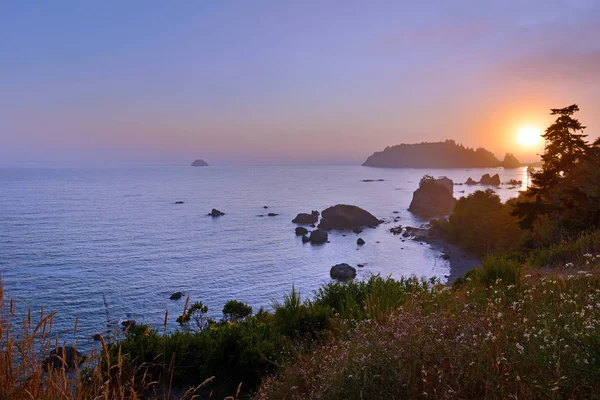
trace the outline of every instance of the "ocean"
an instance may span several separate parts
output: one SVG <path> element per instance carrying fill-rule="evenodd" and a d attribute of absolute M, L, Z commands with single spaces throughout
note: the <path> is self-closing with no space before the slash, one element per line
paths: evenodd
<path fill-rule="evenodd" d="M 131 319 L 161 328 L 167 309 L 169 313 L 169 329 L 176 329 L 175 317 L 182 313 L 185 298 L 175 302 L 168 297 L 178 291 L 209 306 L 209 315 L 218 318 L 225 301 L 234 299 L 248 303 L 256 310 L 260 307 L 270 308 L 294 287 L 304 299 L 329 280 L 329 269 L 337 263 L 359 264 L 357 280 L 375 274 L 399 278 L 403 276 L 438 277 L 444 282 L 451 268 L 439 251 L 425 244 L 392 235 L 388 230 L 396 225 L 419 226 L 424 223 L 406 210 L 422 175 L 445 176 L 462 183 L 469 177 L 478 180 L 485 173 L 499 173 L 503 182 L 513 179 L 525 181 L 525 169 L 459 169 L 437 170 L 413 169 L 383 169 L 355 166 L 305 166 L 263 165 L 215 166 L 197 168 L 175 165 L 140 165 L 101 166 L 0 167 L 0 271 L 6 292 L 19 303 L 19 310 L 55 310 L 54 329 L 68 337 L 78 317 L 77 339 L 84 342 L 93 334 L 106 331 L 107 317 L 111 325 Z M 338 203 L 358 205 L 387 222 L 398 216 L 400 221 L 386 223 L 357 235 L 351 232 L 331 232 L 328 244 L 317 246 L 303 243 L 294 233 L 295 225 L 290 221 L 300 212 L 320 211 Z M 496 190 L 503 200 L 514 197 L 521 188 L 511 189 L 504 185 Z M 455 186 L 455 197 L 466 195 L 482 187 Z M 226 214 L 218 219 L 207 216 L 213 207 Z M 356 246 L 358 236 L 366 241 L 365 246 Z M 363 182 L 366 178 L 383 181 Z"/>

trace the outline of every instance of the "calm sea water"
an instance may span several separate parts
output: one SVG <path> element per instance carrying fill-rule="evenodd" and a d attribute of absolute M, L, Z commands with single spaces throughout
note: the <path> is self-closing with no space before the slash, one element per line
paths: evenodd
<path fill-rule="evenodd" d="M 462 183 L 470 176 L 477 180 L 486 172 L 500 174 L 502 181 L 525 178 L 525 170 L 461 170 L 379 169 L 355 166 L 214 166 L 204 168 L 163 165 L 159 166 L 138 166 L 38 168 L 0 168 L 0 269 L 6 290 L 21 304 L 37 309 L 42 305 L 57 312 L 54 326 L 65 333 L 73 329 L 75 318 L 79 317 L 78 337 L 85 338 L 106 328 L 105 297 L 113 324 L 128 318 L 161 326 L 166 310 L 170 311 L 170 328 L 175 328 L 175 317 L 181 313 L 184 300 L 170 301 L 170 293 L 180 291 L 207 304 L 213 316 L 219 316 L 223 304 L 230 299 L 244 301 L 255 307 L 268 307 L 295 287 L 305 298 L 329 279 L 329 268 L 336 263 L 365 264 L 365 268 L 358 268 L 358 279 L 374 274 L 397 277 L 412 275 L 443 278 L 449 274 L 449 264 L 427 245 L 402 240 L 387 231 L 397 223 L 384 224 L 361 234 L 331 232 L 330 243 L 320 246 L 305 245 L 294 233 L 295 225 L 291 221 L 297 213 L 318 210 L 340 203 L 357 205 L 386 220 L 399 216 L 398 224 L 416 226 L 423 223 L 406 210 L 423 174 L 444 175 Z M 515 195 L 517 190 L 503 186 L 498 192 L 504 200 Z M 455 186 L 455 197 L 473 192 L 477 187 Z M 211 218 L 206 215 L 214 207 L 226 213 L 222 218 Z M 359 248 L 355 243 L 359 235 L 367 244 Z M 279 213 L 276 217 L 257 217 L 268 212 Z M 382 179 L 386 181 L 365 183 L 362 179 Z"/>

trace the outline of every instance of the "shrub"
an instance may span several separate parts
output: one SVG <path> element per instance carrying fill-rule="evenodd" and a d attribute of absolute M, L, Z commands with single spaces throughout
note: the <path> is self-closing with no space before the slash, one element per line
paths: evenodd
<path fill-rule="evenodd" d="M 447 222 L 439 221 L 434 224 L 434 231 L 441 232 L 450 241 L 458 245 L 463 249 L 479 255 L 483 255 L 498 252 L 514 251 L 522 248 L 527 241 L 529 233 L 519 228 L 516 217 L 511 215 L 512 203 L 503 204 L 497 194 L 491 188 L 484 191 L 477 191 L 458 200 Z"/>
<path fill-rule="evenodd" d="M 482 266 L 476 269 L 474 275 L 474 279 L 476 283 L 481 284 L 487 287 L 497 282 L 501 282 L 505 285 L 513 285 L 518 286 L 520 283 L 521 272 L 523 267 L 522 263 L 509 257 L 503 256 L 488 256 L 482 262 Z"/>
<path fill-rule="evenodd" d="M 234 300 L 230 300 L 225 303 L 222 312 L 224 321 L 239 321 L 244 319 L 252 314 L 252 307 L 242 302 Z"/>
<path fill-rule="evenodd" d="M 181 327 L 187 331 L 194 331 L 198 332 L 203 330 L 207 328 L 212 322 L 207 316 L 208 311 L 208 307 L 201 302 L 196 302 L 187 309 L 187 301 L 186 306 L 182 315 L 177 318 L 176 322 L 180 324 Z"/>

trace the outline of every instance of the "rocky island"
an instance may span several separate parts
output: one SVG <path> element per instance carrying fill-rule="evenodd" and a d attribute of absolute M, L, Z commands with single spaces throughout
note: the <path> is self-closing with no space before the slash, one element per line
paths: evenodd
<path fill-rule="evenodd" d="M 377 152 L 368 157 L 363 166 L 386 168 L 489 168 L 506 166 L 493 153 L 483 148 L 474 149 L 458 144 L 453 140 L 447 140 L 442 142 L 425 142 L 414 144 L 403 144 L 387 147 L 383 151 Z M 511 165 L 507 168 L 513 168 L 518 161 L 511 153 L 504 159 Z"/>
<path fill-rule="evenodd" d="M 191 166 L 196 167 L 205 167 L 210 165 L 205 161 L 201 159 L 195 159 L 191 165 Z"/>

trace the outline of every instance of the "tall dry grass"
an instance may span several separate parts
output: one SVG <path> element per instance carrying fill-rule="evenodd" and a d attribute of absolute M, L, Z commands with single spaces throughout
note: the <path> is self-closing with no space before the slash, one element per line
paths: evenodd
<path fill-rule="evenodd" d="M 214 379 L 210 378 L 195 387 L 184 390 L 173 390 L 168 380 L 173 364 L 164 369 L 165 380 L 151 380 L 146 372 L 148 365 L 138 365 L 134 371 L 124 372 L 124 357 L 116 340 L 116 333 L 109 338 L 99 335 L 99 348 L 85 355 L 77 350 L 77 319 L 74 326 L 72 343 L 67 343 L 53 332 L 54 311 L 47 313 L 42 307 L 38 314 L 29 310 L 24 316 L 18 313 L 15 301 L 6 295 L 3 283 L 0 279 L 0 399 L 6 400 L 37 399 L 77 400 L 98 399 L 133 400 L 140 399 L 200 399 L 198 392 Z"/>

